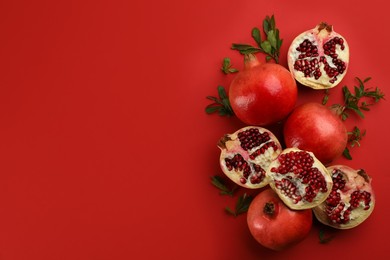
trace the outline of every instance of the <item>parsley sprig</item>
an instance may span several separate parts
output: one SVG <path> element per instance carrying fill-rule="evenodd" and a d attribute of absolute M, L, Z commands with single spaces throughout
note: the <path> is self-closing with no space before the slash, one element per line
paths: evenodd
<path fill-rule="evenodd" d="M 256 42 L 256 46 L 249 44 L 233 43 L 231 48 L 238 51 L 242 54 L 250 54 L 254 53 L 261 52 L 266 54 L 266 61 L 273 59 L 276 63 L 280 63 L 279 62 L 280 49 L 284 39 L 280 39 L 279 29 L 277 29 L 274 15 L 270 16 L 272 17 L 267 16 L 263 21 L 263 31 L 266 39 L 262 39 L 262 33 L 260 29 L 256 27 L 252 28 L 251 35 Z"/>

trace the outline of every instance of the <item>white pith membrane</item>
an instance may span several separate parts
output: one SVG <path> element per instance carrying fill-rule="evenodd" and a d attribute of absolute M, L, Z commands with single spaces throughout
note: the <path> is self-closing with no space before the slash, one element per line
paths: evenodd
<path fill-rule="evenodd" d="M 349 47 L 347 42 L 344 37 L 334 31 L 332 26 L 325 23 L 321 23 L 313 29 L 303 32 L 294 39 L 291 44 L 288 51 L 288 66 L 295 79 L 303 85 L 315 89 L 326 89 L 335 87 L 343 78 L 346 74 L 349 62 Z M 336 72 L 338 75 L 331 77 L 325 72 L 325 63 L 321 61 L 321 57 L 326 60 L 327 64 L 333 69 L 337 69 L 338 62 L 334 62 L 332 57 L 324 52 L 324 44 L 336 37 L 341 38 L 343 42 L 342 44 L 336 43 L 335 48 L 336 59 L 342 60 L 345 64 L 345 69 L 339 71 L 343 73 Z M 297 70 L 295 62 L 300 59 L 303 62 L 308 62 L 320 70 L 321 75 L 316 79 L 313 72 L 306 74 L 302 71 Z M 300 45 L 306 39 L 318 48 L 318 56 L 312 56 L 300 58 L 299 56 L 306 53 L 299 49 Z"/>
<path fill-rule="evenodd" d="M 328 212 L 330 207 L 332 210 L 332 214 L 339 206 L 341 209 L 340 203 L 345 203 L 341 211 L 340 209 L 340 223 L 331 219 L 327 213 L 327 209 L 328 203 L 325 201 L 317 207 L 313 208 L 314 214 L 319 221 L 324 224 L 339 229 L 349 229 L 358 226 L 370 216 L 375 206 L 375 196 L 372 189 L 371 182 L 371 178 L 363 170 L 356 170 L 344 165 L 334 165 L 327 168 L 334 178 L 338 175 L 345 181 L 345 187 L 342 189 L 335 189 L 340 195 L 340 202 L 336 206 L 328 207 Z M 360 200 L 357 207 L 354 206 L 347 218 L 343 217 L 345 213 L 351 205 L 350 201 L 352 193 L 357 192 L 368 192 L 370 195 L 368 206 L 364 200 Z M 361 174 L 357 174 L 358 171 L 362 171 Z"/>
<path fill-rule="evenodd" d="M 292 209 L 297 210 L 312 208 L 317 206 L 323 202 L 326 199 L 330 192 L 332 187 L 332 179 L 330 174 L 324 165 L 315 157 L 313 153 L 295 148 L 288 148 L 283 150 L 279 157 L 270 164 L 268 168 L 267 175 L 270 180 L 270 186 L 278 195 L 287 206 Z M 284 155 L 288 157 L 295 153 L 312 157 L 312 162 L 308 162 L 306 167 L 299 166 L 306 162 L 301 162 L 301 159 L 296 160 L 292 167 L 288 169 L 287 168 L 284 174 L 277 171 L 283 167 L 281 161 Z M 303 176 L 308 176 L 312 172 L 316 172 L 323 177 L 309 178 L 309 181 L 304 181 L 300 178 Z M 308 186 L 314 187 L 311 198 L 306 197 Z M 314 182 L 324 185 L 324 188 L 316 187 L 315 188 Z"/>
<path fill-rule="evenodd" d="M 279 155 L 282 150 L 282 148 L 278 140 L 271 131 L 261 127 L 252 126 L 248 126 L 238 130 L 232 134 L 228 134 L 221 138 L 218 146 L 221 150 L 220 159 L 220 165 L 222 170 L 228 178 L 240 186 L 252 189 L 262 188 L 270 182 L 266 176 L 266 171 L 270 163 Z M 269 136 L 269 140 L 263 142 L 247 150 L 243 148 L 239 137 L 240 133 L 248 133 L 250 130 L 259 133 L 256 135 Z M 234 164 L 238 167 L 233 167 L 230 161 L 241 156 L 243 161 L 240 165 Z M 246 165 L 250 168 L 250 174 L 246 177 L 244 176 L 245 166 Z M 256 151 L 261 151 L 259 155 Z"/>

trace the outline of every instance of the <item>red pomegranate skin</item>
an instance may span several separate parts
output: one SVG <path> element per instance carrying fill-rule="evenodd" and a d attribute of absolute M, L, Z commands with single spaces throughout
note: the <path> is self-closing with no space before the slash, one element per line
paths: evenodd
<path fill-rule="evenodd" d="M 229 90 L 229 99 L 233 110 L 236 116 L 242 121 L 248 125 L 265 126 L 273 124 L 285 118 L 292 110 L 296 104 L 297 96 L 297 89 L 296 82 L 292 75 L 287 69 L 280 65 L 272 63 L 260 63 L 256 60 L 246 62 L 244 70 L 240 71 L 232 81 Z"/>
<path fill-rule="evenodd" d="M 250 232 L 258 243 L 267 248 L 277 251 L 283 250 L 297 244 L 307 237 L 312 227 L 312 212 L 310 209 L 302 210 L 292 210 L 287 207 L 272 189 L 266 189 L 258 194 L 253 200 L 248 208 L 247 221 Z M 267 203 L 272 203 L 274 206 L 274 211 L 272 215 L 267 214 L 265 208 Z"/>
<path fill-rule="evenodd" d="M 348 136 L 345 125 L 337 115 L 327 107 L 318 103 L 310 102 L 297 107 L 286 120 L 283 131 L 285 143 L 287 147 L 293 147 L 312 152 L 322 163 L 327 165 L 337 158 L 341 156 L 347 144 Z"/>

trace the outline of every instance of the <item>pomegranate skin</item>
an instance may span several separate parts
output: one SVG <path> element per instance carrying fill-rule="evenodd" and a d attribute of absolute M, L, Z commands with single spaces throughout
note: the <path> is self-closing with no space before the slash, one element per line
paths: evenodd
<path fill-rule="evenodd" d="M 265 247 L 276 251 L 280 251 L 297 244 L 307 237 L 312 227 L 312 212 L 310 209 L 304 210 L 291 210 L 283 203 L 273 190 L 267 189 L 258 194 L 253 200 L 248 208 L 247 219 L 248 227 L 252 235 L 258 243 Z M 267 213 L 267 204 L 272 203 L 274 207 L 273 214 Z"/>
<path fill-rule="evenodd" d="M 346 128 L 344 124 L 338 116 L 325 106 L 318 103 L 311 102 L 299 106 L 292 112 L 285 122 L 283 130 L 285 143 L 287 147 L 293 147 L 312 152 L 323 164 L 327 165 L 342 155 L 348 141 L 348 136 Z"/>
<path fill-rule="evenodd" d="M 229 100 L 232 108 L 236 116 L 242 121 L 248 125 L 267 126 L 282 120 L 290 113 L 296 104 L 297 96 L 297 87 L 296 82 L 291 73 L 281 65 L 272 63 L 259 63 L 255 58 L 246 62 L 244 70 L 240 71 L 232 81 L 229 90 Z"/>

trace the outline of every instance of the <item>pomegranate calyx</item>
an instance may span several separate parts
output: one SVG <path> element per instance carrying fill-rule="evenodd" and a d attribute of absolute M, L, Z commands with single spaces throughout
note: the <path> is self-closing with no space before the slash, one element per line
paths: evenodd
<path fill-rule="evenodd" d="M 244 70 L 248 70 L 256 66 L 260 65 L 260 63 L 256 56 L 252 53 L 248 53 L 244 55 Z"/>
<path fill-rule="evenodd" d="M 275 204 L 271 201 L 270 201 L 266 203 L 263 209 L 264 214 L 265 214 L 269 217 L 274 217 L 275 213 Z"/>
<path fill-rule="evenodd" d="M 217 144 L 217 146 L 221 149 L 226 149 L 226 142 L 231 141 L 229 140 L 233 140 L 228 136 L 230 135 L 225 135 L 221 138 L 220 138 Z"/>
<path fill-rule="evenodd" d="M 329 23 L 323 22 L 321 22 L 317 27 L 317 28 L 319 32 L 325 29 L 325 30 L 329 33 L 333 31 L 333 26 L 328 24 Z"/>
<path fill-rule="evenodd" d="M 337 116 L 341 116 L 344 112 L 346 108 L 345 106 L 339 104 L 335 104 L 329 107 L 329 108 L 331 111 L 332 112 Z"/>
<path fill-rule="evenodd" d="M 369 176 L 365 171 L 366 170 L 360 169 L 358 171 L 357 169 L 357 174 L 361 176 L 367 183 L 370 183 L 371 182 L 371 178 Z"/>

